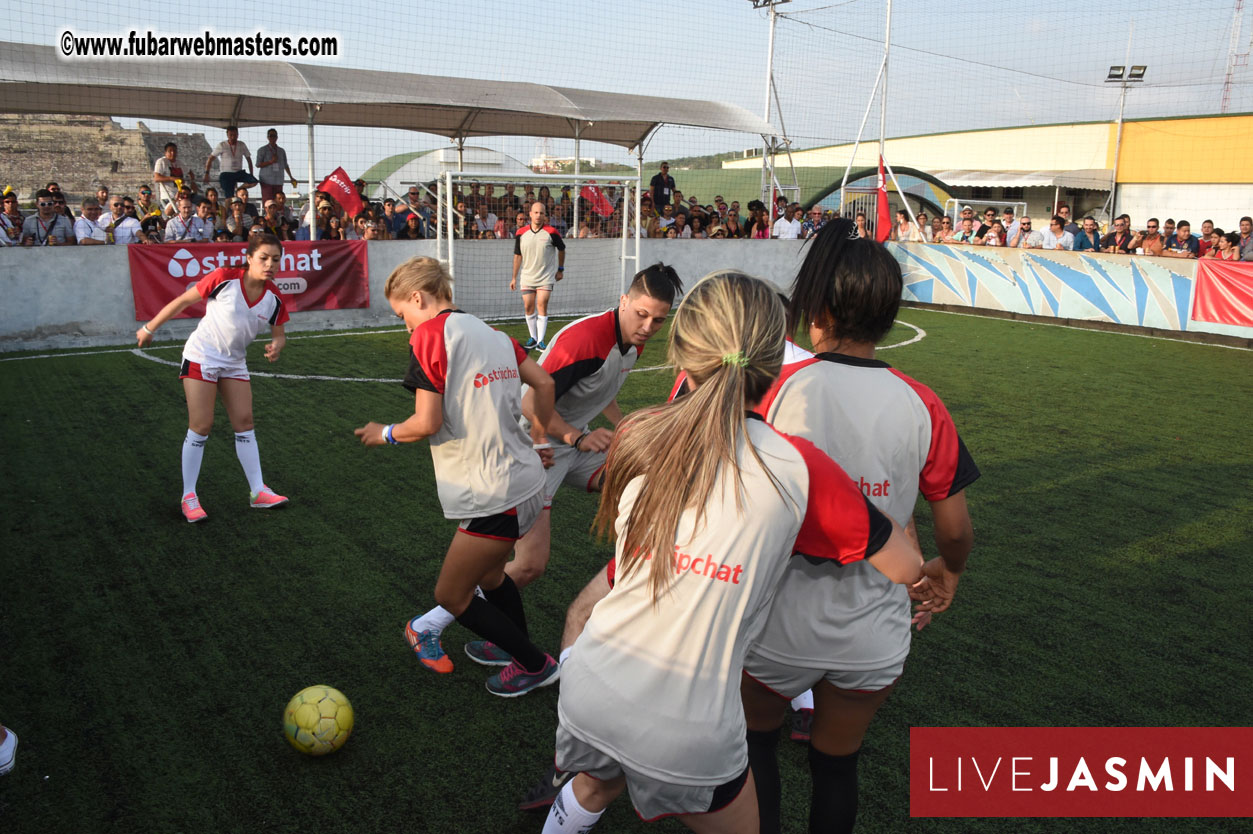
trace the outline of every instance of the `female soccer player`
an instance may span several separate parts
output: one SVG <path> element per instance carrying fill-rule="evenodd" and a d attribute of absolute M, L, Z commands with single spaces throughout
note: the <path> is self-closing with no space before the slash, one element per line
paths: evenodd
<path fill-rule="evenodd" d="M 172 300 L 152 319 L 136 331 L 139 348 L 149 345 L 159 327 L 194 303 L 207 302 L 205 315 L 184 346 L 180 373 L 188 407 L 189 426 L 182 450 L 183 495 L 180 509 L 188 522 L 201 522 L 207 517 L 195 492 L 204 446 L 212 427 L 216 396 L 220 394 L 235 433 L 236 452 L 250 485 L 250 507 L 266 509 L 286 504 L 289 498 L 274 493 L 263 481 L 254 427 L 250 378 L 245 359 L 245 349 L 268 324 L 273 339 L 265 346 L 265 356 L 271 363 L 277 360 L 286 343 L 284 327 L 289 317 L 273 278 L 282 258 L 281 242 L 271 234 L 251 235 L 246 252 L 246 268 L 224 267 L 211 271 L 194 286 Z"/>
<path fill-rule="evenodd" d="M 816 237 L 795 282 L 789 306 L 789 333 L 801 322 L 808 327 L 817 357 L 787 367 L 758 409 L 775 428 L 803 436 L 839 463 L 875 506 L 902 526 L 909 526 L 918 492 L 930 502 L 940 557 L 925 563 L 925 577 L 911 593 L 919 600 L 918 627 L 949 606 L 974 539 L 963 490 L 980 475 L 942 402 L 930 389 L 875 359 L 875 346 L 890 330 L 901 302 L 902 278 L 898 263 L 884 247 L 860 235 L 855 224 L 843 218 L 827 224 Z M 747 657 L 742 691 L 749 729 L 749 751 L 758 786 L 763 832 L 779 831 L 779 780 L 774 748 L 789 699 L 812 688 L 815 702 L 809 758 L 813 782 L 810 831 L 849 832 L 857 811 L 857 757 L 867 726 L 901 674 L 910 644 L 909 592 L 861 563 L 839 567 L 793 559 L 788 565 L 763 632 Z"/>
<path fill-rule="evenodd" d="M 695 831 L 757 832 L 758 820 L 746 749 L 744 716 L 738 693 L 743 657 L 766 616 L 779 577 L 793 552 L 846 565 L 867 559 L 894 582 L 914 582 L 920 574 L 921 555 L 903 532 L 869 504 L 841 469 L 807 442 L 780 434 L 745 410 L 764 395 L 780 369 L 784 353 L 784 309 L 768 284 L 739 274 L 719 274 L 697 283 L 677 310 L 671 335 L 670 360 L 686 372 L 694 388 L 687 397 L 629 416 L 611 446 L 597 527 L 617 537 L 615 585 L 595 607 L 562 670 L 556 767 L 580 774 L 566 784 L 550 811 L 544 833 L 587 831 L 614 798 L 628 787 L 637 812 L 646 820 L 676 814 Z"/>
<path fill-rule="evenodd" d="M 462 520 L 447 551 L 434 593 L 435 600 L 467 628 L 508 652 L 513 661 L 486 681 L 490 693 L 511 698 L 556 681 L 558 670 L 555 660 L 530 642 L 519 590 L 503 570 L 514 543 L 532 527 L 543 505 L 544 465 L 534 448 L 548 443 L 543 428 L 552 417 L 554 386 L 552 378 L 513 340 L 453 306 L 449 276 L 437 260 L 417 256 L 396 267 L 383 288 L 389 304 L 411 334 L 411 365 L 404 384 L 415 396 L 414 412 L 405 421 L 387 425 L 371 422 L 354 431 L 366 446 L 415 442 L 429 437 L 439 499 L 446 517 Z M 536 391 L 531 437 L 519 426 L 523 381 Z"/>

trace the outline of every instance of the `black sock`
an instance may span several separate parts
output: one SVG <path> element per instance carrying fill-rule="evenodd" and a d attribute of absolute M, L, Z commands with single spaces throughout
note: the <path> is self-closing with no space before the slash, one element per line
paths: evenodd
<path fill-rule="evenodd" d="M 519 590 L 513 580 L 506 574 L 502 583 L 495 590 L 483 590 L 484 598 L 499 609 L 525 634 L 529 636 L 523 605 Z"/>
<path fill-rule="evenodd" d="M 749 730 L 747 734 L 749 762 L 755 782 L 758 802 L 761 834 L 778 834 L 781 830 L 781 788 L 777 757 L 777 746 L 781 730 L 777 729 L 766 731 L 757 731 Z"/>
<path fill-rule="evenodd" d="M 820 752 L 811 745 L 809 751 L 809 762 L 812 780 L 812 791 L 809 830 L 812 834 L 848 834 L 853 831 L 858 809 L 858 792 L 857 765 L 859 750 L 847 756 L 833 756 Z"/>
<path fill-rule="evenodd" d="M 543 668 L 545 661 L 545 654 L 532 643 L 529 639 L 505 613 L 484 599 L 474 595 L 465 611 L 456 618 L 458 622 L 481 637 L 492 642 L 506 651 L 529 672 L 538 672 Z"/>

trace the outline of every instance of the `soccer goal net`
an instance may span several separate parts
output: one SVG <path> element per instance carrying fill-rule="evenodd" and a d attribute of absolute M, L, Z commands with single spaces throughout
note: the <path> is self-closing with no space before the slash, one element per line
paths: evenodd
<path fill-rule="evenodd" d="M 517 233 L 530 227 L 530 208 L 537 201 L 545 204 L 544 225 L 556 230 L 565 246 L 563 279 L 555 285 L 548 306 L 550 316 L 580 315 L 612 308 L 639 266 L 639 178 L 525 174 L 513 178 L 499 173 L 445 172 L 439 182 L 440 219 L 438 237 L 439 259 L 447 266 L 453 281 L 454 299 L 458 306 L 484 319 L 521 318 L 523 308 L 520 290 L 510 291 Z"/>

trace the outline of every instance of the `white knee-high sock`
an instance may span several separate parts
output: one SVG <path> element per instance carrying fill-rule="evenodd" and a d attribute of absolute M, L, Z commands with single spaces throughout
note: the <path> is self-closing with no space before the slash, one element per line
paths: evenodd
<path fill-rule="evenodd" d="M 203 456 L 203 448 L 208 436 L 199 434 L 189 429 L 184 440 L 181 457 L 182 463 L 183 487 L 183 494 L 194 493 Z"/>
<path fill-rule="evenodd" d="M 810 710 L 814 709 L 814 700 L 812 690 L 808 690 L 790 701 L 792 709 L 797 710 L 807 709 Z"/>
<path fill-rule="evenodd" d="M 537 316 L 534 314 L 527 314 L 525 318 L 529 334 L 532 339 L 536 339 L 536 324 Z"/>
<path fill-rule="evenodd" d="M 548 817 L 542 830 L 542 834 L 585 834 L 593 828 L 605 811 L 591 812 L 582 807 L 575 796 L 572 779 L 563 788 L 551 807 Z"/>
<path fill-rule="evenodd" d="M 537 334 L 538 332 L 537 340 L 542 342 L 545 338 L 546 330 L 548 321 L 548 317 L 546 315 L 537 316 Z"/>
<path fill-rule="evenodd" d="M 249 482 L 250 490 L 254 494 L 260 491 L 264 485 L 254 429 L 247 432 L 235 432 L 235 445 L 237 456 Z"/>

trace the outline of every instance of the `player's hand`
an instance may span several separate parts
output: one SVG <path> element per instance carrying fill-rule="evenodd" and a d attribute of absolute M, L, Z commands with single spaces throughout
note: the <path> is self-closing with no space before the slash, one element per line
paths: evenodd
<path fill-rule="evenodd" d="M 930 624 L 932 617 L 931 611 L 916 611 L 911 621 L 911 625 L 916 627 L 916 630 L 920 632 L 926 625 Z"/>
<path fill-rule="evenodd" d="M 516 278 L 513 278 L 509 283 L 509 291 L 516 291 Z"/>
<path fill-rule="evenodd" d="M 265 345 L 264 354 L 268 361 L 273 362 L 277 361 L 281 352 L 285 346 L 285 339 L 275 339 Z"/>
<path fill-rule="evenodd" d="M 613 437 L 613 431 L 601 427 L 590 432 L 579 444 L 579 450 L 586 452 L 607 452 L 612 443 Z"/>
<path fill-rule="evenodd" d="M 560 282 L 563 278 L 565 274 L 564 270 L 560 270 L 556 272 L 555 281 Z"/>
<path fill-rule="evenodd" d="M 383 435 L 384 424 L 373 422 L 369 422 L 365 426 L 355 429 L 354 433 L 361 441 L 365 446 L 372 446 L 387 445 L 386 439 Z"/>
<path fill-rule="evenodd" d="M 912 599 L 918 603 L 914 610 L 930 613 L 941 613 L 949 608 L 954 598 L 960 575 L 947 569 L 942 558 L 936 557 L 924 563 L 922 570 L 923 578 L 909 588 L 909 593 Z"/>
<path fill-rule="evenodd" d="M 153 340 L 153 336 L 147 332 L 141 327 L 136 332 L 138 347 L 143 348 L 150 344 Z"/>

